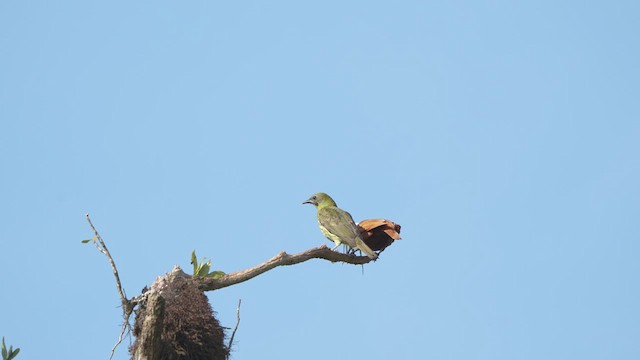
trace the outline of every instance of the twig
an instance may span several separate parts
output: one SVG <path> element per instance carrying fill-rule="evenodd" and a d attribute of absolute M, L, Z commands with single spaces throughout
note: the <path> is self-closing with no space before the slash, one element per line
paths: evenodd
<path fill-rule="evenodd" d="M 124 306 L 128 303 L 125 293 L 121 285 L 119 274 L 114 261 L 109 252 L 106 245 L 96 229 L 92 223 L 88 213 L 86 215 L 87 220 L 95 235 L 96 241 L 94 241 L 94 244 L 98 250 L 106 256 L 110 264 L 116 280 L 117 289 L 120 295 L 121 300 Z M 122 310 L 125 312 L 126 308 Z"/>
<path fill-rule="evenodd" d="M 122 341 L 126 330 L 129 329 L 130 332 L 130 326 L 129 319 L 133 311 L 133 307 L 131 307 L 127 314 L 124 315 L 124 322 L 121 331 L 119 335 L 118 340 L 111 350 L 110 360 L 113 358 L 115 351 Z"/>
<path fill-rule="evenodd" d="M 240 322 L 240 314 L 241 300 L 240 298 L 238 303 L 237 310 L 237 321 L 234 329 L 230 338 L 228 347 L 227 348 L 227 357 L 230 355 L 232 346 L 233 344 L 234 338 Z"/>
<path fill-rule="evenodd" d="M 112 349 L 110 359 L 112 359 L 117 348 L 123 340 L 124 334 L 127 328 L 130 328 L 129 319 L 133 311 L 135 303 L 127 299 L 125 291 L 122 287 L 117 268 L 113 259 L 109 252 L 107 247 L 91 220 L 87 212 L 86 218 L 95 235 L 93 242 L 97 249 L 106 256 L 111 266 L 116 282 L 118 292 L 122 303 L 124 323 L 117 342 Z"/>
<path fill-rule="evenodd" d="M 283 251 L 263 263 L 253 267 L 233 273 L 227 274 L 219 278 L 193 277 L 194 281 L 198 281 L 200 289 L 204 291 L 210 291 L 219 289 L 249 280 L 276 267 L 281 266 L 293 265 L 315 258 L 328 260 L 332 262 L 341 262 L 358 265 L 368 263 L 372 260 L 365 256 L 355 256 L 330 250 L 325 244 L 321 246 L 307 250 L 303 252 L 291 255 Z"/>

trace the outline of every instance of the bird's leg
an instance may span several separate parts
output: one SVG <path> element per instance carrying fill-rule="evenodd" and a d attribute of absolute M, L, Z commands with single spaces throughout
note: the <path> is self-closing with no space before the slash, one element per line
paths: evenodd
<path fill-rule="evenodd" d="M 340 242 L 336 242 L 336 245 L 330 250 L 335 251 L 341 244 Z"/>

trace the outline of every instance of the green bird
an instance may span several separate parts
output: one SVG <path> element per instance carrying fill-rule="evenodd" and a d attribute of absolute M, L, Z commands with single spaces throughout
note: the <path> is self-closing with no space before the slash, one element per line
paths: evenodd
<path fill-rule="evenodd" d="M 369 258 L 374 260 L 379 256 L 364 243 L 360 235 L 360 232 L 351 215 L 347 212 L 337 207 L 336 203 L 330 196 L 325 193 L 316 193 L 302 204 L 313 204 L 317 209 L 317 216 L 320 229 L 324 236 L 335 243 L 335 247 L 331 250 L 335 250 L 339 245 L 343 244 L 353 249 L 358 249 L 365 253 Z"/>

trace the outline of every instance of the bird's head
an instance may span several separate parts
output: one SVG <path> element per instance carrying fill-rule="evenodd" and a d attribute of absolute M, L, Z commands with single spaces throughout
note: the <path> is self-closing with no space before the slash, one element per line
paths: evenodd
<path fill-rule="evenodd" d="M 319 208 L 327 206 L 336 206 L 336 204 L 332 198 L 328 195 L 325 193 L 316 193 L 303 203 L 304 204 L 311 204 Z"/>

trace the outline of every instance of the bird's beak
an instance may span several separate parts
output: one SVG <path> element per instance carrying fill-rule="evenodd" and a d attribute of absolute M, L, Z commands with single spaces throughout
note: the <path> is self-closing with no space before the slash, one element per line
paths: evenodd
<path fill-rule="evenodd" d="M 318 203 L 310 199 L 309 199 L 305 201 L 301 204 L 311 204 L 315 206 L 319 205 L 318 204 Z"/>

